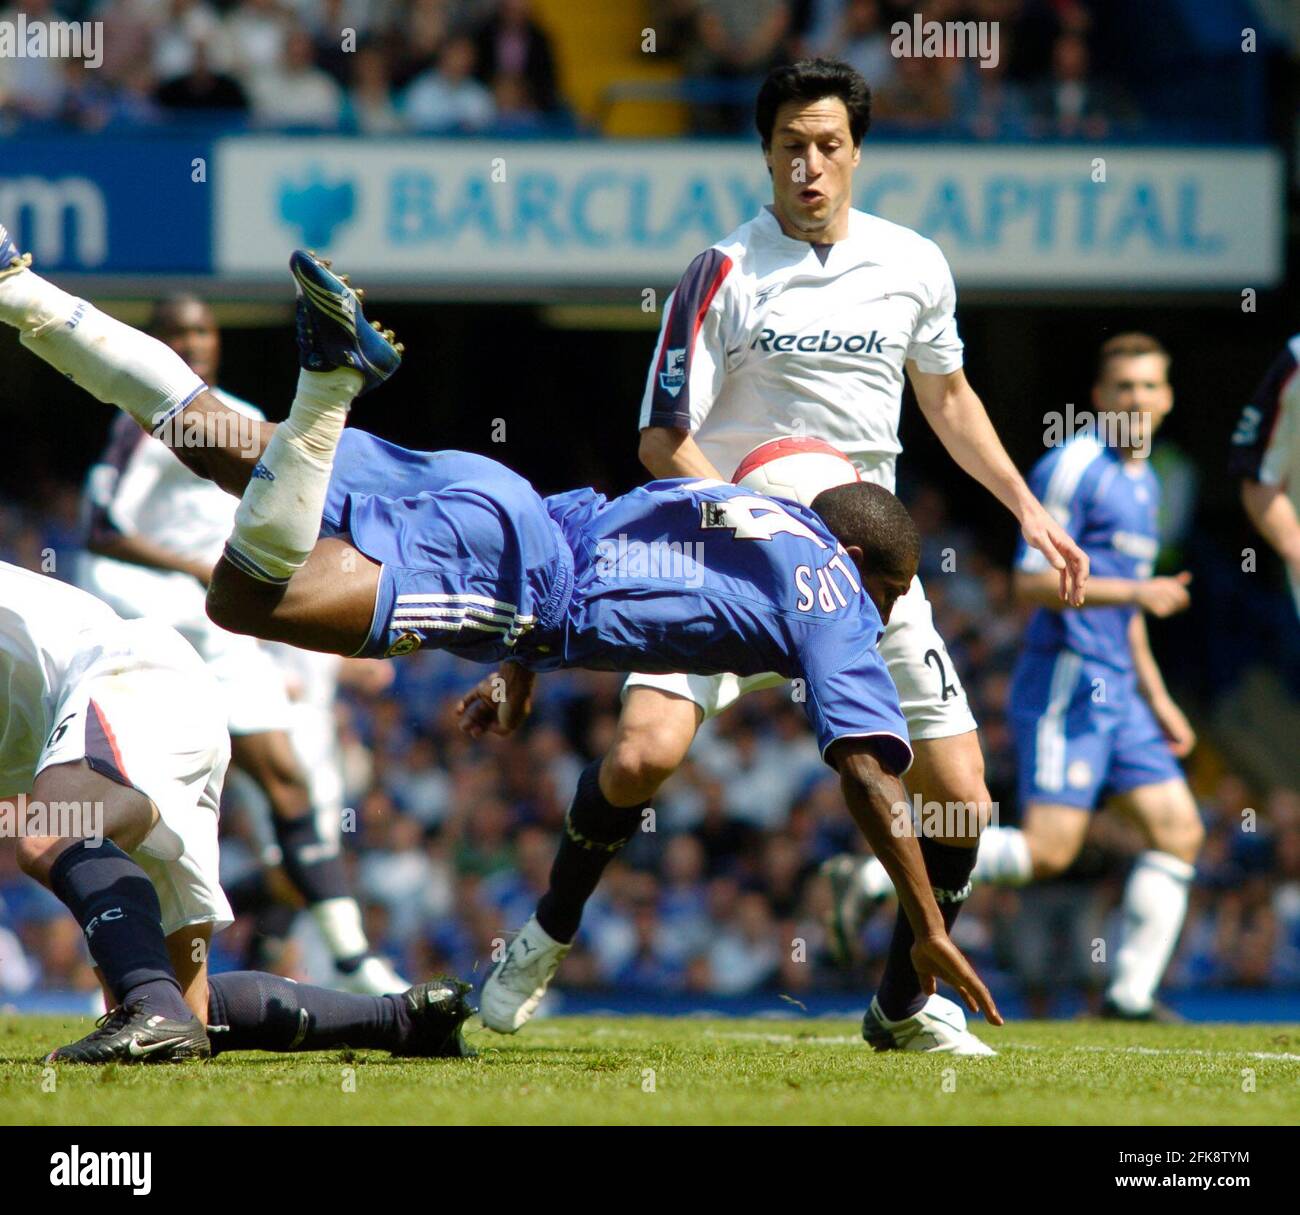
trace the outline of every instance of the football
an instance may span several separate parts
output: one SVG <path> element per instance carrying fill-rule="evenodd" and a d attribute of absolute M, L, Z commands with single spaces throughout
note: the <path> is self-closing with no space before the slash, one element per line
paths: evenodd
<path fill-rule="evenodd" d="M 848 458 L 824 440 L 809 437 L 785 436 L 766 441 L 753 449 L 742 459 L 733 477 L 734 483 L 770 496 L 792 500 L 809 507 L 818 494 L 829 488 L 861 479 L 860 474 Z"/>

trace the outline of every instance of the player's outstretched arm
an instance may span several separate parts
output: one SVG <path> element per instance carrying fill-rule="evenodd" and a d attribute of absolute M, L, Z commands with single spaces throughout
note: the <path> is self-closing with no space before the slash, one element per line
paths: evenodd
<path fill-rule="evenodd" d="M 1190 723 L 1169 693 L 1150 645 L 1144 613 L 1138 612 L 1133 614 L 1128 626 L 1128 637 L 1139 688 L 1156 718 L 1175 756 L 1181 759 L 1189 755 L 1196 745 L 1196 735 Z"/>
<path fill-rule="evenodd" d="M 1185 571 L 1173 576 L 1162 576 L 1145 579 L 1099 578 L 1089 580 L 1087 604 L 1077 605 L 1062 603 L 1058 594 L 1057 575 L 1052 571 L 1031 571 L 1017 570 L 1014 577 L 1014 589 L 1017 596 L 1026 603 L 1058 610 L 1081 606 L 1084 610 L 1114 606 L 1135 605 L 1151 615 L 1164 618 L 1184 610 L 1191 604 L 1188 589 L 1192 575 Z"/>
<path fill-rule="evenodd" d="M 934 994 L 937 978 L 955 987 L 971 1011 L 980 1011 L 991 1024 L 1000 1025 L 1004 1022 L 985 984 L 948 936 L 913 829 L 909 803 L 899 776 L 881 763 L 871 739 L 844 739 L 833 744 L 829 757 L 839 772 L 848 809 L 892 880 L 901 905 L 916 937 L 912 955 L 924 995 Z"/>
<path fill-rule="evenodd" d="M 488 733 L 504 736 L 510 734 L 522 724 L 530 712 L 536 674 L 516 663 L 504 662 L 498 670 L 481 681 L 459 701 L 457 707 L 462 731 L 476 738 Z"/>
<path fill-rule="evenodd" d="M 999 438 L 978 395 L 974 392 L 961 369 L 945 374 L 923 373 L 914 361 L 907 362 L 908 372 L 919 404 L 933 430 L 961 468 L 992 493 L 1017 519 L 1026 543 L 1043 554 L 1057 574 L 1059 599 L 1074 606 L 1082 606 L 1088 586 L 1089 558 L 1041 504 L 1015 466 Z"/>

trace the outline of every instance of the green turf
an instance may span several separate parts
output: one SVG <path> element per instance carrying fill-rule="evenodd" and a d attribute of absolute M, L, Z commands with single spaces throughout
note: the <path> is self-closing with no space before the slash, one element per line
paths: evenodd
<path fill-rule="evenodd" d="M 508 1040 L 480 1030 L 471 1036 L 481 1056 L 469 1061 L 396 1061 L 381 1053 L 333 1051 L 306 1055 L 233 1054 L 204 1065 L 62 1067 L 51 1077 L 37 1060 L 43 1050 L 77 1036 L 90 1026 L 72 1019 L 0 1017 L 0 1124 L 194 1124 L 837 1123 L 1294 1124 L 1300 1121 L 1300 1026 L 1137 1026 L 1090 1022 L 1021 1022 L 983 1033 L 1001 1053 L 993 1060 L 871 1053 L 849 1021 L 574 1018 L 540 1022 Z"/>

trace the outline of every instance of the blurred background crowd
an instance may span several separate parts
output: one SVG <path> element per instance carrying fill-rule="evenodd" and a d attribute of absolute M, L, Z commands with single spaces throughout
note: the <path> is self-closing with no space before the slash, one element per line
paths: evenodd
<path fill-rule="evenodd" d="M 1268 125 L 1262 80 L 1242 63 L 1241 35 L 1252 14 L 1243 0 L 1164 0 L 1138 5 L 1119 0 L 639 0 L 646 24 L 639 45 L 628 46 L 625 5 L 613 0 L 26 0 L 0 13 L 0 19 L 102 21 L 104 61 L 98 71 L 52 58 L 0 58 L 0 119 L 11 129 L 42 124 L 78 130 L 189 125 L 303 131 L 541 134 L 724 134 L 747 129 L 756 80 L 780 61 L 821 53 L 843 58 L 863 72 L 875 91 L 877 131 L 886 136 L 1029 140 L 1160 136 L 1181 139 L 1257 138 Z M 892 27 L 918 15 L 923 22 L 997 22 L 996 54 L 985 65 L 970 58 L 891 55 Z M 1278 17 L 1277 36 L 1287 38 L 1288 0 L 1262 0 Z"/>

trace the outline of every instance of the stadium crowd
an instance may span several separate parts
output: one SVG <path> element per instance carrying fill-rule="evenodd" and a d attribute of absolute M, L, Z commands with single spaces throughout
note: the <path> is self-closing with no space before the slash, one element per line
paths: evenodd
<path fill-rule="evenodd" d="M 860 969 L 846 973 L 832 964 L 820 921 L 828 891 L 817 867 L 828 857 L 860 846 L 834 777 L 822 763 L 799 706 L 780 689 L 751 696 L 705 728 L 687 764 L 655 803 L 653 819 L 613 866 L 594 899 L 558 986 L 646 993 L 790 995 L 837 988 L 859 990 L 883 957 L 893 920 L 891 904 L 868 923 Z M 349 816 L 343 844 L 372 942 L 407 974 L 482 974 L 497 944 L 526 919 L 545 884 L 557 835 L 580 769 L 611 739 L 622 677 L 573 670 L 544 677 L 530 728 L 512 739 L 471 742 L 456 728 L 454 704 L 479 671 L 436 651 L 393 662 L 394 684 L 380 695 L 343 694 L 337 707 Z M 1254 787 L 1222 766 L 1194 781 L 1208 834 L 1187 923 L 1167 985 L 1173 989 L 1300 987 L 1300 792 L 1282 787 Z M 1016 982 L 1041 1012 L 1063 991 L 1094 1000 L 1105 980 L 1094 939 L 1111 937 L 1128 860 L 1141 846 L 1125 826 L 1101 815 L 1083 857 L 1063 879 L 1022 889 L 980 888 L 958 925 L 959 943 L 994 977 Z M 1011 600 L 1009 573 L 951 518 L 941 491 L 922 484 L 906 496 L 926 539 L 922 575 L 980 721 L 991 790 L 1005 821 L 1014 821 L 1014 762 L 1002 708 L 1026 613 Z M 17 871 L 11 850 L 0 849 L 0 997 L 30 990 L 96 992 L 79 928 L 56 900 Z M 77 488 L 54 484 L 43 493 L 40 514 L 0 502 L 0 558 L 67 578 L 79 543 Z M 263 836 L 255 789 L 232 777 L 223 808 L 223 883 L 231 886 L 254 867 Z M 305 914 L 276 955 L 258 961 L 298 978 L 328 975 L 328 962 Z M 214 943 L 215 968 L 230 968 L 263 943 L 253 918 L 243 917 Z M 1242 831 L 1242 811 L 1256 811 L 1255 831 Z M 945 550 L 964 554 L 956 570 L 944 561 Z"/>
<path fill-rule="evenodd" d="M 76 60 L 0 58 L 0 121 L 7 125 L 42 123 L 84 131 L 204 123 L 227 127 L 355 132 L 371 136 L 399 133 L 557 133 L 583 127 L 563 89 L 554 39 L 531 0 L 24 0 L 0 13 L 0 21 L 94 20 L 103 23 L 103 64 L 88 72 Z M 1022 139 L 1100 138 L 1141 132 L 1130 66 L 1111 57 L 1097 68 L 1097 19 L 1088 0 L 748 0 L 645 0 L 643 20 L 660 35 L 654 53 L 679 71 L 698 134 L 745 131 L 755 79 L 776 63 L 816 53 L 844 58 L 864 73 L 876 95 L 877 129 L 909 136 Z M 973 58 L 893 55 L 891 26 L 916 14 L 926 21 L 998 22 L 997 54 L 984 66 Z M 581 3 L 559 10 L 563 20 L 581 26 Z"/>

